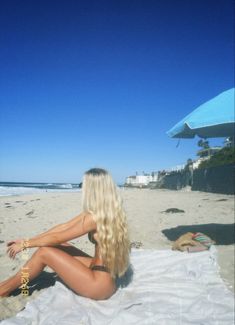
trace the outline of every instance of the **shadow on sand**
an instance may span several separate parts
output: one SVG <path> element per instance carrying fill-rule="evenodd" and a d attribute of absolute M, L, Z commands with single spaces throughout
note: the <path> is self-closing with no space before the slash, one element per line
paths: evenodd
<path fill-rule="evenodd" d="M 59 282 L 63 283 L 61 279 L 59 278 L 55 272 L 50 272 L 42 271 L 40 275 L 31 281 L 30 281 L 28 285 L 29 287 L 29 297 L 35 290 L 39 290 L 47 288 L 54 285 L 56 281 L 61 281 Z M 21 295 L 21 289 L 16 289 L 9 295 L 12 296 L 18 296 L 20 293 Z"/>
<path fill-rule="evenodd" d="M 174 241 L 176 240 L 182 235 L 188 232 L 199 232 L 203 233 L 208 236 L 215 241 L 217 245 L 230 245 L 235 243 L 235 236 L 234 238 L 235 230 L 235 224 L 220 224 L 213 223 L 209 224 L 187 225 L 182 225 L 174 228 L 166 229 L 162 230 L 162 232 L 170 241 Z"/>

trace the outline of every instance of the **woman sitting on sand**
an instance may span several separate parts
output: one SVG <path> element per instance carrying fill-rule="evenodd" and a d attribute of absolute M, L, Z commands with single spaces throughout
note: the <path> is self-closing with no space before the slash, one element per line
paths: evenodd
<path fill-rule="evenodd" d="M 71 220 L 63 224 L 58 225 L 48 231 L 30 239 L 15 240 L 8 243 L 8 253 L 11 258 L 15 258 L 16 254 L 27 248 L 35 247 L 39 247 L 25 265 L 21 268 L 28 271 L 30 281 L 38 276 L 43 270 L 47 266 L 54 270 L 63 281 L 67 285 L 77 294 L 97 300 L 102 299 L 106 299 L 113 295 L 117 289 L 115 282 L 116 276 L 120 277 L 124 274 L 129 266 L 130 243 L 126 218 L 122 205 L 122 201 L 115 184 L 109 173 L 103 169 L 95 168 L 87 171 L 84 175 L 82 189 L 82 198 L 83 212 Z M 95 255 L 93 258 L 67 242 L 88 233 L 90 241 L 95 244 Z M 14 275 L 0 284 L 0 296 L 7 296 L 15 289 L 21 287 L 21 270 Z"/>

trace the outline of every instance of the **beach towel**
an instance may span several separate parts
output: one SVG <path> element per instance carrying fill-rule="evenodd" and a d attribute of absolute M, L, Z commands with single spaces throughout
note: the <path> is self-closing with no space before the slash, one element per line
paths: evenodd
<path fill-rule="evenodd" d="M 234 325 L 234 297 L 232 292 L 220 277 L 217 261 L 217 250 L 213 244 L 209 250 L 192 254 L 172 250 L 132 249 L 131 254 L 131 267 L 124 278 L 118 283 L 120 287 L 114 295 L 107 300 L 97 301 L 76 295 L 61 283 L 57 281 L 55 285 L 43 291 L 35 300 L 28 302 L 25 308 L 14 317 L 3 321 L 2 325 L 11 325 L 16 324 L 21 325 L 52 325 L 56 324 L 63 325 L 97 325 L 101 324 L 124 325 L 132 324 L 183 325 L 195 324 L 212 325 Z"/>

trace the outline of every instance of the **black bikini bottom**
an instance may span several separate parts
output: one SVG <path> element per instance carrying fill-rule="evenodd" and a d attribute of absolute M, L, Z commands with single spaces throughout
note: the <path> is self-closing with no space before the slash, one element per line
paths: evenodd
<path fill-rule="evenodd" d="M 107 272 L 109 273 L 109 272 L 108 268 L 102 265 L 93 265 L 91 268 L 91 270 L 95 270 Z"/>

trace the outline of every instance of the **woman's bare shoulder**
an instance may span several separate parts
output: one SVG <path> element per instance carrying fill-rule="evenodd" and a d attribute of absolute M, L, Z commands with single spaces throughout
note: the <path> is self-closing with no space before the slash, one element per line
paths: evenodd
<path fill-rule="evenodd" d="M 85 222 L 85 225 L 89 227 L 87 228 L 96 229 L 96 224 L 94 216 L 91 213 L 87 212 L 81 212 L 81 213 L 72 219 L 65 223 L 67 227 L 65 228 L 75 226 L 79 223 L 81 223 L 83 226 Z"/>
<path fill-rule="evenodd" d="M 97 225 L 95 220 L 95 216 L 92 213 L 88 212 L 84 212 L 83 219 L 83 221 L 87 222 L 88 224 L 92 226 L 92 230 L 96 230 L 97 229 Z"/>

